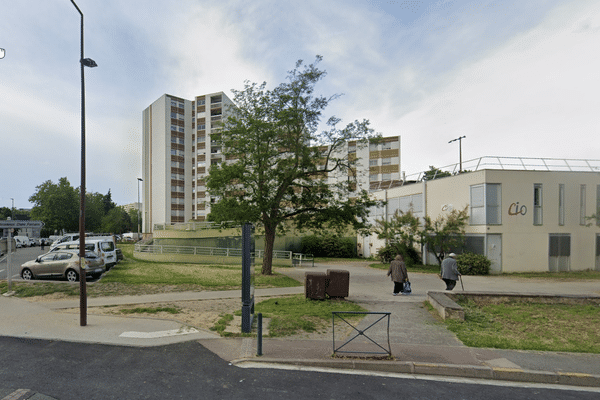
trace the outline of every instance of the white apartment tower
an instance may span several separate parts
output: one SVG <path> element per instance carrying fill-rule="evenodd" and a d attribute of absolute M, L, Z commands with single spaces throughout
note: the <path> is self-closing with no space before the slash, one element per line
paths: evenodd
<path fill-rule="evenodd" d="M 192 101 L 165 94 L 143 111 L 142 166 L 143 191 L 142 214 L 143 232 L 152 233 L 156 224 L 171 224 L 191 221 L 205 221 L 210 210 L 211 198 L 207 191 L 205 184 L 209 167 L 224 161 L 224 157 L 216 141 L 211 140 L 211 134 L 222 130 L 222 122 L 234 103 L 222 92 L 198 96 Z M 348 142 L 346 147 L 349 159 L 360 159 L 356 165 L 358 181 L 356 189 L 378 190 L 394 187 L 400 185 L 400 136 L 388 137 L 364 147 L 357 146 L 355 142 Z M 329 180 L 348 179 L 341 176 L 329 176 Z"/>

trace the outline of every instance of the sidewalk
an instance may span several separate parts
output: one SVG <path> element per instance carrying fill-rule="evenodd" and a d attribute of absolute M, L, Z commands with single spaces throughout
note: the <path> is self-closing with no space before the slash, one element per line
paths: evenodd
<path fill-rule="evenodd" d="M 79 315 L 56 312 L 58 309 L 79 307 L 79 300 L 33 303 L 25 300 L 0 296 L 0 335 L 7 336 L 131 346 L 156 346 L 185 341 L 195 340 L 224 359 L 240 366 L 267 366 L 272 363 L 291 366 L 319 367 L 415 374 L 436 375 L 600 387 L 600 354 L 586 354 L 467 348 L 433 316 L 423 305 L 428 290 L 442 290 L 444 284 L 435 275 L 413 273 L 410 277 L 414 293 L 409 296 L 391 296 L 392 284 L 384 270 L 372 270 L 360 262 L 348 265 L 322 265 L 311 268 L 281 269 L 283 273 L 302 281 L 306 271 L 325 271 L 329 268 L 349 270 L 350 274 L 350 300 L 373 312 L 390 312 L 390 346 L 395 360 L 368 359 L 353 357 L 333 357 L 333 342 L 331 334 L 315 339 L 292 338 L 282 339 L 263 338 L 262 357 L 256 357 L 257 338 L 222 338 L 212 332 L 187 328 L 177 322 L 154 319 L 96 315 L 87 315 L 87 326 L 79 327 Z M 479 277 L 465 276 L 463 280 L 466 291 L 516 292 L 600 295 L 600 286 L 597 281 L 556 282 L 545 280 L 493 277 Z M 241 297 L 241 290 L 216 292 L 191 292 L 136 296 L 88 298 L 88 307 L 175 301 Z M 290 288 L 256 289 L 255 295 L 259 297 L 303 293 L 303 287 Z M 364 332 L 378 342 L 387 346 L 387 333 L 385 328 L 375 326 Z M 367 346 L 371 343 L 356 340 L 352 345 Z"/>

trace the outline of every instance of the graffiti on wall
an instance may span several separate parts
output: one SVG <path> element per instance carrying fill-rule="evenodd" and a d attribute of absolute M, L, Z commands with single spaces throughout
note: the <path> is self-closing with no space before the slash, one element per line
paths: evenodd
<path fill-rule="evenodd" d="M 527 211 L 527 207 L 524 205 L 519 205 L 519 202 L 515 202 L 517 203 L 513 203 L 509 206 L 508 213 L 508 214 L 512 216 L 517 215 L 526 215 Z"/>

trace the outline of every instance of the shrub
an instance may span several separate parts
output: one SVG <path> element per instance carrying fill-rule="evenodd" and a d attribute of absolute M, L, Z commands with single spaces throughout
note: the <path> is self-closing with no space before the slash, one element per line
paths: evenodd
<path fill-rule="evenodd" d="M 456 260 L 458 265 L 459 272 L 464 275 L 485 275 L 489 274 L 491 262 L 486 256 L 467 252 L 457 256 Z"/>
<path fill-rule="evenodd" d="M 382 263 L 389 263 L 395 258 L 397 254 L 401 254 L 403 256 L 405 263 L 407 267 L 411 267 L 422 264 L 421 259 L 418 253 L 414 248 L 407 245 L 403 243 L 390 243 L 379 250 L 377 254 Z"/>
<path fill-rule="evenodd" d="M 302 238 L 301 243 L 301 252 L 307 254 L 311 254 L 316 257 L 350 258 L 355 257 L 356 255 L 356 246 L 354 241 L 350 238 L 346 238 L 337 236 L 329 235 L 322 236 L 310 235 Z"/>

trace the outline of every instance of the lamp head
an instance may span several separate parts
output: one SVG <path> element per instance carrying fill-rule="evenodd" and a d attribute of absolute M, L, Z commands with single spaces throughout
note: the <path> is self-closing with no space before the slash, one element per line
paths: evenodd
<path fill-rule="evenodd" d="M 97 67 L 97 63 L 93 60 L 89 58 L 84 58 L 86 59 L 81 60 L 81 62 L 84 66 L 91 67 L 89 68 Z"/>
<path fill-rule="evenodd" d="M 5 56 L 5 49 L 0 48 L 0 59 L 4 58 Z"/>

